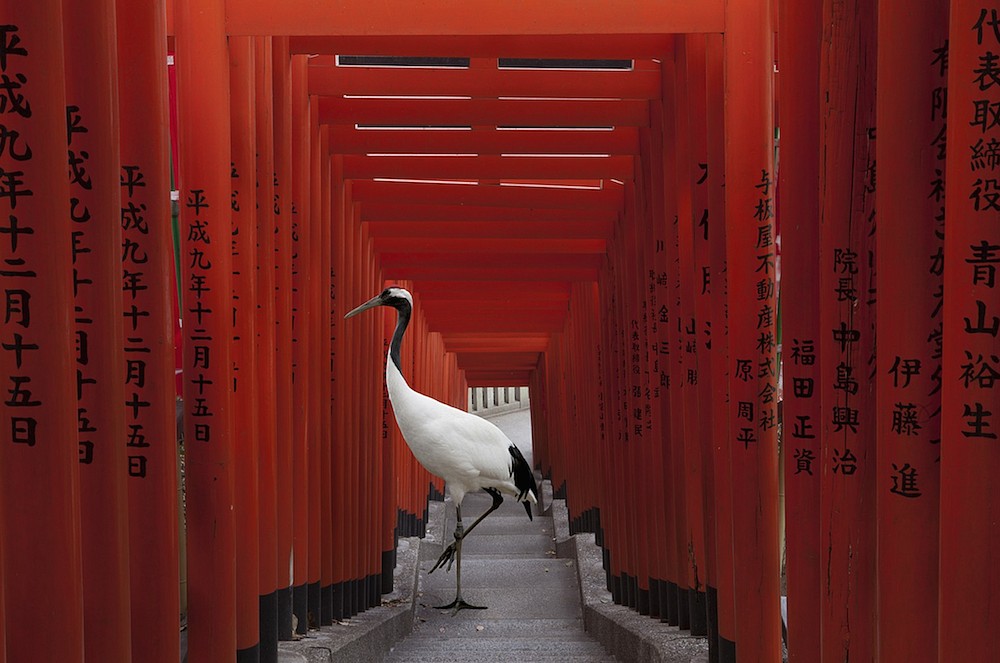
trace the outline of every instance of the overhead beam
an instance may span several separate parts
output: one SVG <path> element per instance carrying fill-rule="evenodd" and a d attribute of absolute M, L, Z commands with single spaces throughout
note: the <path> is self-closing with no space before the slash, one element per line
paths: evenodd
<path fill-rule="evenodd" d="M 604 255 L 606 251 L 606 242 L 602 239 L 571 239 L 567 238 L 549 239 L 515 239 L 432 237 L 376 237 L 373 241 L 373 247 L 376 252 L 397 254 L 405 252 L 421 252 L 446 254 L 448 260 L 452 260 L 454 254 L 477 253 L 488 254 L 500 257 L 516 257 L 541 254 L 560 255 Z"/>
<path fill-rule="evenodd" d="M 534 369 L 537 365 L 540 353 L 534 352 L 485 352 L 483 353 L 459 353 L 458 358 L 459 367 L 465 370 L 487 370 L 501 367 L 505 370 L 514 370 L 529 371 Z"/>
<path fill-rule="evenodd" d="M 442 332 L 457 331 L 471 333 L 494 331 L 519 332 L 539 332 L 554 333 L 562 330 L 565 324 L 565 314 L 557 315 L 551 315 L 543 314 L 524 319 L 512 318 L 472 318 L 459 314 L 452 316 L 427 316 L 427 325 L 431 331 Z"/>
<path fill-rule="evenodd" d="M 467 280 L 460 282 L 424 280 L 414 284 L 414 291 L 419 293 L 422 302 L 429 299 L 457 302 L 473 302 L 488 298 L 492 301 L 523 301 L 527 300 L 567 302 L 572 289 L 569 283 L 547 280 L 535 282 L 530 287 L 519 281 L 501 282 L 487 282 L 475 280 Z"/>
<path fill-rule="evenodd" d="M 475 98 L 533 97 L 570 97 L 640 99 L 658 99 L 660 95 L 660 67 L 649 61 L 640 61 L 633 70 L 502 69 L 497 68 L 495 59 L 491 67 L 460 68 L 309 66 L 309 94 L 338 97 L 346 95 L 469 96 Z"/>
<path fill-rule="evenodd" d="M 550 253 L 530 254 L 502 254 L 489 252 L 477 253 L 465 252 L 456 254 L 427 251 L 427 252 L 406 251 L 380 253 L 382 266 L 403 266 L 440 265 L 468 270 L 468 277 L 475 278 L 478 269 L 497 268 L 509 270 L 514 275 L 519 269 L 528 268 L 544 269 L 549 267 L 554 272 L 559 269 L 585 267 L 597 268 L 603 263 L 603 256 L 599 254 L 554 254 Z M 563 280 L 561 279 L 542 279 L 546 280 Z"/>
<path fill-rule="evenodd" d="M 583 157 L 497 156 L 371 156 L 348 155 L 343 158 L 344 179 L 409 178 L 454 179 L 459 178 L 492 179 L 528 179 L 541 178 L 553 180 L 564 179 L 596 179 L 613 178 L 622 181 L 632 180 L 634 169 L 634 161 L 632 156 Z"/>
<path fill-rule="evenodd" d="M 484 58 L 509 57 L 534 58 L 607 59 L 662 58 L 671 55 L 673 47 L 673 34 L 650 34 L 646 35 L 606 35 L 598 37 L 567 35 L 534 36 L 530 35 L 454 36 L 444 35 L 430 39 L 422 36 L 380 37 L 353 36 L 341 37 L 319 36 L 299 36 L 290 38 L 291 52 L 305 54 L 362 54 L 380 56 L 467 57 Z"/>
<path fill-rule="evenodd" d="M 531 378 L 531 372 L 503 371 L 477 371 L 466 371 L 466 381 L 469 387 L 525 387 L 529 386 Z"/>
<path fill-rule="evenodd" d="M 498 130 L 494 129 L 454 130 L 386 129 L 355 129 L 353 125 L 330 125 L 330 150 L 335 154 L 402 153 L 474 153 L 482 155 L 517 154 L 593 154 L 632 155 L 638 153 L 638 130 L 634 127 L 617 127 L 612 130 Z"/>
<path fill-rule="evenodd" d="M 459 266 L 437 263 L 425 263 L 405 264 L 389 261 L 382 264 L 383 277 L 388 280 L 449 280 L 461 282 L 473 275 L 477 279 L 483 281 L 519 281 L 529 284 L 536 281 L 555 279 L 568 282 L 589 282 L 596 281 L 598 276 L 598 268 L 587 265 L 570 265 L 558 267 L 550 267 L 533 265 L 515 268 L 504 266 L 487 266 L 473 269 L 466 265 Z"/>
<path fill-rule="evenodd" d="M 548 100 L 466 99 L 362 98 L 318 97 L 319 122 L 346 125 L 360 124 L 410 127 L 419 126 L 506 126 L 529 127 L 582 127 L 649 126 L 649 108 L 646 100 Z"/>
<path fill-rule="evenodd" d="M 430 203 L 458 205 L 474 205 L 508 207 L 565 208 L 621 210 L 624 202 L 624 187 L 615 185 L 600 190 L 588 189 L 568 189 L 515 186 L 451 184 L 416 182 L 387 182 L 365 180 L 352 182 L 350 187 L 351 197 L 354 201 L 398 202 L 415 205 Z"/>
<path fill-rule="evenodd" d="M 376 3 L 365 0 L 287 0 L 277 3 L 272 0 L 227 0 L 226 5 L 226 29 L 230 35 L 285 35 L 372 36 L 389 37 L 450 35 L 470 37 L 482 37 L 494 35 L 521 35 L 538 37 L 548 35 L 572 35 L 584 38 L 600 35 L 657 35 L 665 33 L 722 32 L 724 28 L 724 0 L 636 0 L 624 6 L 602 0 L 512 0 L 500 3 L 471 3 L 464 0 L 425 0 L 416 4 Z"/>
<path fill-rule="evenodd" d="M 547 349 L 550 338 L 549 333 L 526 333 L 508 334 L 493 331 L 473 334 L 457 332 L 442 332 L 442 339 L 449 351 L 458 353 L 473 352 L 512 351 L 543 352 Z"/>
<path fill-rule="evenodd" d="M 615 221 L 617 210 L 609 208 L 579 208 L 495 206 L 460 204 L 373 202 L 367 200 L 361 204 L 361 220 L 370 222 L 413 221 L 429 222 L 452 221 L 487 221 L 499 223 L 517 223 L 523 221 L 529 221 L 534 223 L 557 222 L 568 222 L 579 223 Z M 360 183 L 353 183 L 356 188 Z"/>
<path fill-rule="evenodd" d="M 387 222 L 369 221 L 368 236 L 374 238 L 396 238 L 406 241 L 416 238 L 425 239 L 434 239 L 444 237 L 458 239 L 480 238 L 503 239 L 531 239 L 535 240 L 554 239 L 607 239 L 611 230 L 611 222 L 579 222 L 551 221 L 547 222 L 511 220 L 501 223 L 486 221 L 421 221 L 415 222 L 397 221 Z"/>

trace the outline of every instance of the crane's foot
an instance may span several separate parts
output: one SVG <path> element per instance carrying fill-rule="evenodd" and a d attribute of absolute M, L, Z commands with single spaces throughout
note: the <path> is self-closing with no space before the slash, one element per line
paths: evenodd
<path fill-rule="evenodd" d="M 435 609 L 448 610 L 452 611 L 452 616 L 456 615 L 460 610 L 464 609 L 483 610 L 487 609 L 487 606 L 480 606 L 469 604 L 460 597 L 456 597 L 455 600 L 448 604 L 440 606 L 435 606 Z"/>
<path fill-rule="evenodd" d="M 453 542 L 446 547 L 434 565 L 428 573 L 432 573 L 439 568 L 447 564 L 446 571 L 450 571 L 450 570 L 455 559 L 457 549 L 456 542 Z"/>

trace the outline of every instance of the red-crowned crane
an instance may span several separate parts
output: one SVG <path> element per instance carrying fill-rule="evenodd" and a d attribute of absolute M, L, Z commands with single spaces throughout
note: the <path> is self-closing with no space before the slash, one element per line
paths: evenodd
<path fill-rule="evenodd" d="M 484 518 L 498 508 L 503 501 L 503 494 L 508 494 L 524 504 L 528 517 L 532 518 L 530 503 L 537 503 L 537 488 L 531 469 L 520 451 L 499 428 L 482 418 L 440 402 L 414 390 L 408 385 L 401 372 L 400 346 L 413 311 L 413 300 L 409 291 L 393 285 L 345 315 L 345 319 L 376 306 L 392 306 L 397 312 L 397 323 L 390 345 L 386 366 L 386 386 L 398 426 L 408 446 L 416 458 L 427 470 L 445 481 L 455 504 L 457 521 L 453 542 L 446 547 L 430 572 L 447 564 L 447 570 L 456 565 L 456 596 L 455 601 L 437 608 L 453 610 L 453 615 L 463 608 L 482 609 L 486 607 L 472 605 L 463 600 L 461 589 L 461 553 L 463 541 Z M 465 530 L 462 523 L 461 506 L 465 493 L 484 489 L 492 498 L 492 505 Z"/>

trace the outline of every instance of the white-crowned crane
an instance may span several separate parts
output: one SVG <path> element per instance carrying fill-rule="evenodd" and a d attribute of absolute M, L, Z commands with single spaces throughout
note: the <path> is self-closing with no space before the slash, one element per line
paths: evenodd
<path fill-rule="evenodd" d="M 461 590 L 461 558 L 462 542 L 483 519 L 503 503 L 503 494 L 508 494 L 524 504 L 528 517 L 532 518 L 530 503 L 537 503 L 537 488 L 531 469 L 520 451 L 498 427 L 480 417 L 447 405 L 414 390 L 408 385 L 401 372 L 400 345 L 413 311 L 412 295 L 406 290 L 393 285 L 345 315 L 346 319 L 373 307 L 388 306 L 397 310 L 397 323 L 391 342 L 386 364 L 386 386 L 397 423 L 408 446 L 418 461 L 431 473 L 445 480 L 455 504 L 457 521 L 453 542 L 445 548 L 430 572 L 447 564 L 447 571 L 456 563 L 456 599 L 440 609 L 453 609 L 453 614 L 464 608 L 484 609 L 463 601 Z M 492 506 L 464 530 L 460 506 L 465 493 L 484 489 L 492 498 Z"/>

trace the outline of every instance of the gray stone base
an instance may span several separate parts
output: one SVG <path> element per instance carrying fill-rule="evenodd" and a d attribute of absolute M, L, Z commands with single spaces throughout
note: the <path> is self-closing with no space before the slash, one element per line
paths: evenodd
<path fill-rule="evenodd" d="M 279 642 L 279 663 L 332 663 L 338 661 L 347 661 L 361 663 L 377 663 L 383 660 L 394 645 L 412 631 L 414 606 L 421 540 L 415 537 L 399 539 L 397 565 L 394 571 L 394 592 L 382 596 L 382 606 L 369 609 L 345 621 L 310 631 L 298 640 Z"/>
<path fill-rule="evenodd" d="M 637 663 L 706 663 L 708 659 L 708 643 L 705 637 L 696 636 L 638 613 L 624 606 L 614 604 L 610 593 L 606 587 L 606 576 L 603 568 L 601 549 L 596 545 L 594 534 L 582 533 L 570 536 L 567 511 L 564 500 L 552 500 L 550 509 L 555 529 L 557 556 L 577 561 L 585 629 L 619 660 Z"/>

